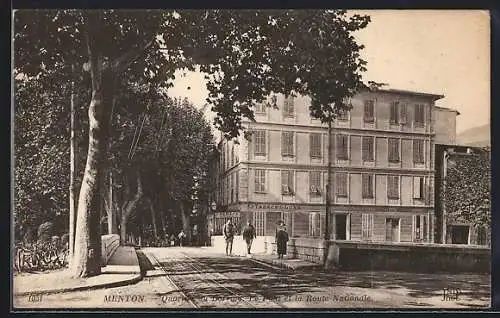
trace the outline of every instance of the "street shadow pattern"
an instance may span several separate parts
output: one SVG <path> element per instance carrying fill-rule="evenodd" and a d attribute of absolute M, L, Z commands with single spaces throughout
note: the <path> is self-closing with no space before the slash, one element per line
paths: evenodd
<path fill-rule="evenodd" d="M 321 291 L 328 287 L 335 287 L 340 286 L 387 290 L 387 291 L 404 289 L 407 296 L 414 298 L 414 301 L 407 301 L 404 305 L 419 307 L 428 307 L 433 306 L 425 301 L 431 297 L 442 297 L 444 287 L 453 290 L 460 289 L 459 305 L 468 306 L 468 302 L 490 302 L 490 276 L 477 274 L 427 274 L 396 272 L 372 271 L 345 271 L 327 272 L 309 270 L 305 271 L 293 271 L 285 269 L 274 269 L 260 265 L 250 260 L 236 257 L 198 257 L 196 260 L 205 273 L 221 273 L 216 280 L 222 285 L 230 287 L 245 295 L 250 293 L 260 295 L 267 299 L 277 299 L 294 296 L 301 293 L 311 293 Z M 217 297 L 221 292 L 220 288 L 211 286 L 203 287 L 202 281 L 194 282 L 183 287 L 189 293 L 211 297 Z M 169 274 L 179 277 L 183 275 L 191 276 L 199 273 L 182 267 L 177 270 L 173 268 L 168 270 Z M 163 265 L 169 267 L 168 262 Z M 189 281 L 188 276 L 185 281 Z"/>

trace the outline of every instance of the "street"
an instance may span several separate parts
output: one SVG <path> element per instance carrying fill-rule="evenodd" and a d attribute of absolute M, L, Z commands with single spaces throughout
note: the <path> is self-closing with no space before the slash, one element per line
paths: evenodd
<path fill-rule="evenodd" d="M 490 306 L 490 276 L 477 274 L 423 274 L 392 272 L 349 272 L 341 271 L 329 273 L 297 271 L 288 271 L 248 258 L 222 255 L 211 248 L 185 247 L 169 247 L 165 248 L 143 248 L 139 253 L 139 258 L 147 271 L 143 280 L 136 284 L 122 287 L 56 294 L 44 295 L 37 297 L 17 297 L 14 301 L 15 308 L 190 308 L 241 309 L 262 308 L 271 309 L 306 308 L 469 308 Z M 459 295 L 455 297 L 444 297 L 445 288 L 449 291 L 459 290 Z"/>

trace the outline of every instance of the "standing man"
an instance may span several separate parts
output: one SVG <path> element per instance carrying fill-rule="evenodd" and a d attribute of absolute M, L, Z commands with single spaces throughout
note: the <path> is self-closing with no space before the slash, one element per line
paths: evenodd
<path fill-rule="evenodd" d="M 276 231 L 276 238 L 277 250 L 278 258 L 283 260 L 283 256 L 287 254 L 287 243 L 289 239 L 288 233 L 287 233 L 285 225 L 283 221 L 281 221 Z"/>
<path fill-rule="evenodd" d="M 242 235 L 247 245 L 247 257 L 250 257 L 251 253 L 251 249 L 252 243 L 254 238 L 256 238 L 256 232 L 254 226 L 248 220 L 247 224 L 244 229 Z"/>
<path fill-rule="evenodd" d="M 234 227 L 231 221 L 232 220 L 228 220 L 223 229 L 223 234 L 225 239 L 226 245 L 226 255 L 232 255 L 232 251 L 234 235 Z"/>

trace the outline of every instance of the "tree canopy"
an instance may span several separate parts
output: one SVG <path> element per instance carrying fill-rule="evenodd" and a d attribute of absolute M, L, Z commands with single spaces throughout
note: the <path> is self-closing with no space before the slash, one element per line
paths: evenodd
<path fill-rule="evenodd" d="M 344 10 L 137 10 L 100 10 L 96 12 L 77 10 L 16 11 L 15 18 L 16 67 L 21 72 L 32 75 L 49 72 L 58 68 L 57 77 L 63 76 L 62 69 L 69 75 L 71 65 L 88 65 L 88 48 L 86 37 L 90 35 L 94 38 L 105 67 L 123 66 L 127 76 L 142 76 L 153 82 L 168 86 L 173 84 L 175 70 L 183 68 L 193 70 L 195 65 L 201 65 L 200 70 L 207 75 L 209 95 L 207 99 L 216 115 L 215 125 L 229 137 L 236 137 L 242 130 L 241 122 L 243 118 L 253 119 L 252 105 L 261 102 L 272 93 L 293 93 L 309 95 L 312 99 L 311 114 L 325 121 L 332 120 L 341 109 L 350 107 L 343 101 L 363 87 L 360 74 L 365 70 L 366 62 L 361 59 L 359 52 L 364 46 L 356 43 L 352 33 L 366 27 L 370 20 L 368 16 L 350 15 Z M 127 59 L 134 61 L 130 64 L 119 64 Z"/>

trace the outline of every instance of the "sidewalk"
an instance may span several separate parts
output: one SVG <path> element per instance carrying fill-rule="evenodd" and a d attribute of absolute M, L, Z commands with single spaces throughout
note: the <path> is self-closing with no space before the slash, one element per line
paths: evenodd
<path fill-rule="evenodd" d="M 277 255 L 263 254 L 252 254 L 250 259 L 254 260 L 253 261 L 265 263 L 277 268 L 285 268 L 291 270 L 322 270 L 322 265 L 315 263 L 299 259 L 293 258 L 287 258 L 286 255 L 284 259 L 278 259 Z"/>
<path fill-rule="evenodd" d="M 71 278 L 71 272 L 67 269 L 37 273 L 21 273 L 13 277 L 13 291 L 15 296 L 23 296 L 35 293 L 42 293 L 47 294 L 103 288 L 108 288 L 126 285 L 135 283 L 141 280 L 142 276 L 137 255 L 135 249 L 129 246 L 119 246 L 108 262 L 107 266 L 101 268 L 101 275 L 87 278 Z"/>

